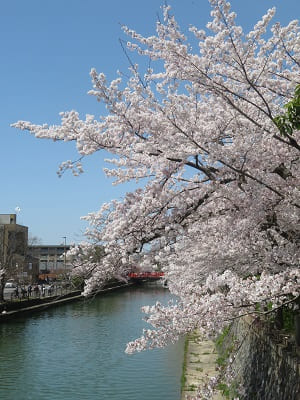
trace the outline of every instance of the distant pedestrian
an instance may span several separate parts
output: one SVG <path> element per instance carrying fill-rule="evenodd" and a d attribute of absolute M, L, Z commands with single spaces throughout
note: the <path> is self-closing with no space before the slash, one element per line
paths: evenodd
<path fill-rule="evenodd" d="M 25 298 L 26 297 L 26 293 L 27 293 L 25 288 L 23 286 L 21 289 L 22 298 Z"/>
<path fill-rule="evenodd" d="M 39 292 L 39 288 L 38 285 L 35 285 L 34 288 L 35 297 L 38 297 Z"/>
<path fill-rule="evenodd" d="M 28 285 L 27 290 L 29 298 L 30 297 L 32 292 L 32 286 L 30 285 Z"/>
<path fill-rule="evenodd" d="M 19 292 L 18 285 L 15 290 L 15 297 L 18 298 L 19 298 Z"/>

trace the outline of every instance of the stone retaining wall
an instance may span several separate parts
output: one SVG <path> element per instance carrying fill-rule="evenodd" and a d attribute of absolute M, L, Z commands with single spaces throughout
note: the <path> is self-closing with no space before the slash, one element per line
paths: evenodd
<path fill-rule="evenodd" d="M 288 336 L 280 335 L 275 335 L 269 328 L 267 324 L 260 321 L 255 321 L 252 317 L 247 317 L 234 322 L 223 344 L 223 350 L 231 346 L 234 341 L 236 341 L 238 349 L 234 356 L 233 367 L 234 374 L 236 375 L 236 382 L 241 384 L 245 390 L 242 400 L 300 400 L 300 369 L 299 356 L 300 348 L 290 341 Z"/>

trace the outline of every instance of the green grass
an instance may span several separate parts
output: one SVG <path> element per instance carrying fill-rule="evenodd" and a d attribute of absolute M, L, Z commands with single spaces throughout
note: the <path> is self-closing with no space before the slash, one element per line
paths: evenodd
<path fill-rule="evenodd" d="M 228 326 L 224 328 L 223 331 L 218 337 L 215 342 L 217 348 L 220 349 L 223 345 L 225 340 L 228 336 L 230 330 L 230 326 Z"/>
<path fill-rule="evenodd" d="M 283 329 L 289 333 L 290 333 L 294 332 L 295 328 L 294 319 L 294 311 L 289 309 L 286 307 L 284 307 L 283 310 Z"/>
<path fill-rule="evenodd" d="M 230 342 L 229 340 L 230 326 L 227 326 L 219 336 L 216 341 L 216 347 L 220 356 L 216 359 L 216 363 L 223 371 L 226 367 L 227 361 L 230 355 L 234 351 L 235 345 L 235 341 L 234 337 L 230 337 Z M 218 384 L 218 389 L 227 400 L 231 400 L 237 397 L 236 383 L 233 383 L 229 386 L 225 383 L 222 382 Z M 228 341 L 225 343 L 226 339 Z"/>
<path fill-rule="evenodd" d="M 217 388 L 221 391 L 222 395 L 226 397 L 228 399 L 229 399 L 230 393 L 230 389 L 227 385 L 223 383 L 219 383 Z"/>
<path fill-rule="evenodd" d="M 223 355 L 217 358 L 216 363 L 217 365 L 221 367 L 225 367 L 226 365 L 227 360 L 229 355 L 226 350 L 226 352 Z"/>
<path fill-rule="evenodd" d="M 189 391 L 195 391 L 197 389 L 197 385 L 193 384 L 190 385 L 184 390 Z"/>
<path fill-rule="evenodd" d="M 185 339 L 184 348 L 184 355 L 182 371 L 181 380 L 181 392 L 182 392 L 185 386 L 186 382 L 186 368 L 187 368 L 186 364 L 187 358 L 187 353 L 189 341 L 189 336 L 187 335 Z"/>

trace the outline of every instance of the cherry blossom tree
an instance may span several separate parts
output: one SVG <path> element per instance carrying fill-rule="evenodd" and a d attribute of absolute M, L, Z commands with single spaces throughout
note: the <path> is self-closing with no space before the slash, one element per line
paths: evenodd
<path fill-rule="evenodd" d="M 236 15 L 225 0 L 210 0 L 212 19 L 203 31 L 191 26 L 188 39 L 181 31 L 168 6 L 163 7 L 163 21 L 156 24 L 156 35 L 145 37 L 125 26 L 123 30 L 128 36 L 127 51 L 141 58 L 140 66 L 131 61 L 129 77 L 119 73 L 117 78 L 109 83 L 104 74 L 91 70 L 93 88 L 89 93 L 107 106 L 107 114 L 98 120 L 88 114 L 83 121 L 75 111 L 61 113 L 61 126 L 36 125 L 22 120 L 13 125 L 38 137 L 75 142 L 80 156 L 80 161 L 62 163 L 60 173 L 71 168 L 75 174 L 82 172 L 82 159 L 103 149 L 112 153 L 111 166 L 104 172 L 118 184 L 131 180 L 147 183 L 143 187 L 125 195 L 122 201 L 113 200 L 85 217 L 91 227 L 86 231 L 87 243 L 71 251 L 79 256 L 77 272 L 86 277 L 84 294 L 92 293 L 112 277 L 123 278 L 135 263 L 145 268 L 160 263 L 167 276 L 171 292 L 179 296 L 179 301 L 168 306 L 158 304 L 144 309 L 155 329 L 145 331 L 142 337 L 127 345 L 127 352 L 162 346 L 196 327 L 207 335 L 214 335 L 234 318 L 246 313 L 258 313 L 257 304 L 272 303 L 273 310 L 299 298 L 299 140 L 299 126 L 283 130 L 279 125 L 284 105 L 293 100 L 296 87 L 300 84 L 300 35 L 297 21 L 291 21 L 285 28 L 278 23 L 270 24 L 276 9 L 270 9 L 247 35 L 235 21 Z M 98 262 L 81 262 L 94 245 L 105 246 L 105 256 Z M 143 72 L 144 58 L 149 66 Z"/>

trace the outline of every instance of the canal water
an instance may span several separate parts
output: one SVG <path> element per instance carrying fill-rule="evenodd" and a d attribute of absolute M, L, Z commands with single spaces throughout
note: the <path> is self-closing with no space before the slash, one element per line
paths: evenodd
<path fill-rule="evenodd" d="M 120 290 L 90 299 L 60 306 L 26 317 L 0 324 L 0 400 L 143 400 L 180 400 L 180 382 L 183 358 L 183 341 L 164 348 L 128 355 L 124 353 L 126 343 L 140 336 L 143 328 L 151 328 L 142 319 L 144 314 L 140 312 L 140 306 L 153 304 L 158 300 L 165 304 L 170 300 L 171 296 L 168 290 L 157 287 L 140 286 Z"/>

